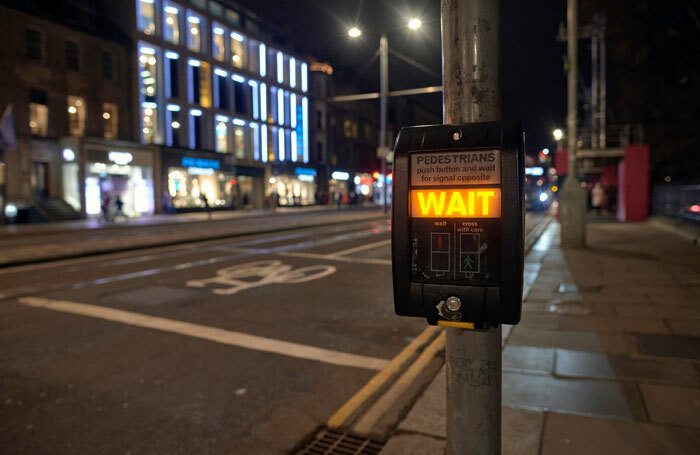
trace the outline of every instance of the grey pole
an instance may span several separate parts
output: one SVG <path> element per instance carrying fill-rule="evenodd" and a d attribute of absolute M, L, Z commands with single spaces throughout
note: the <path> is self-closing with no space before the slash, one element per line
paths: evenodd
<path fill-rule="evenodd" d="M 388 85 L 388 41 L 386 35 L 382 35 L 380 39 L 380 133 L 379 144 L 383 153 L 386 147 L 387 131 L 387 107 Z M 381 173 L 384 179 L 382 186 L 384 212 L 388 213 L 387 189 L 386 166 L 386 156 L 381 157 Z"/>
<path fill-rule="evenodd" d="M 606 23 L 605 16 L 602 16 L 598 25 L 600 48 L 600 104 L 599 108 L 600 114 L 599 131 L 600 135 L 599 138 L 600 148 L 605 150 L 606 146 L 606 82 L 606 46 L 605 31 Z"/>
<path fill-rule="evenodd" d="M 576 178 L 576 158 L 575 153 L 577 142 L 577 103 L 578 49 L 577 26 L 577 0 L 568 0 L 567 5 L 567 41 L 569 70 L 568 71 L 568 85 L 567 100 L 568 108 L 567 127 L 568 149 L 569 160 L 568 167 L 568 172 L 569 180 Z"/>
<path fill-rule="evenodd" d="M 560 198 L 561 245 L 565 247 L 581 248 L 585 246 L 585 223 L 587 199 L 585 191 L 579 186 L 576 168 L 576 150 L 578 137 L 577 132 L 577 73 L 578 69 L 577 0 L 567 0 L 567 18 L 568 70 L 568 107 L 567 130 L 568 154 L 569 159 L 568 166 L 568 175 L 562 187 Z"/>
<path fill-rule="evenodd" d="M 598 39 L 595 33 L 591 38 L 591 61 L 592 65 L 591 84 L 591 129 L 590 133 L 591 147 L 593 149 L 598 149 L 597 140 L 598 142 L 599 116 L 598 107 L 599 105 L 598 100 L 599 96 L 598 83 L 599 72 L 598 67 Z"/>
<path fill-rule="evenodd" d="M 499 0 L 441 0 L 442 27 L 444 123 L 450 124 L 501 120 L 499 52 Z M 501 326 L 483 331 L 474 331 L 447 327 L 446 357 L 447 429 L 447 446 L 446 451 L 447 455 L 468 454 L 491 455 L 500 454 L 501 445 Z"/>

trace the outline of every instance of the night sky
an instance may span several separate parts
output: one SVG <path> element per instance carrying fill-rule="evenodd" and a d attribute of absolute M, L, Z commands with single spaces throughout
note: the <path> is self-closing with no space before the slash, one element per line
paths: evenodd
<path fill-rule="evenodd" d="M 357 82 L 357 91 L 378 91 L 378 64 L 367 65 L 378 46 L 379 36 L 383 31 L 388 35 L 390 47 L 423 64 L 437 74 L 441 73 L 440 20 L 440 2 L 436 0 L 297 0 L 293 1 L 257 0 L 237 0 L 236 2 L 286 31 L 294 50 L 309 54 L 330 63 L 345 82 Z M 565 53 L 565 44 L 555 41 L 559 22 L 565 20 L 565 0 L 539 0 L 535 2 L 524 2 L 520 0 L 501 0 L 501 62 L 503 118 L 509 120 L 522 120 L 525 126 L 528 151 L 534 152 L 544 147 L 554 148 L 551 132 L 555 126 L 564 126 L 566 111 L 566 75 L 563 70 L 562 57 Z M 402 89 L 441 84 L 441 80 L 434 75 L 424 73 L 390 55 L 390 90 Z M 440 95 L 422 95 L 418 99 L 438 115 L 442 112 Z M 424 24 L 418 32 L 409 31 L 405 25 L 412 16 L 420 17 Z M 347 35 L 347 29 L 356 24 L 364 32 L 360 40 L 351 40 Z"/>

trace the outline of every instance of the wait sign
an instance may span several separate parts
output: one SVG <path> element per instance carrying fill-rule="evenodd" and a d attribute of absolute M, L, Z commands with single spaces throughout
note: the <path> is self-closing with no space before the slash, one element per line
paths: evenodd
<path fill-rule="evenodd" d="M 416 218 L 432 218 L 436 217 L 459 218 L 501 218 L 501 190 L 497 188 L 477 189 L 411 190 L 411 217 Z"/>

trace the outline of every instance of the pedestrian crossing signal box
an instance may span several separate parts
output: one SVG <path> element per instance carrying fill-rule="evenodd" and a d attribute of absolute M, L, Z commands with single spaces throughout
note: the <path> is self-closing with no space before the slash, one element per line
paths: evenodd
<path fill-rule="evenodd" d="M 431 325 L 465 326 L 472 322 L 476 328 L 489 324 L 516 324 L 520 321 L 523 280 L 524 252 L 524 134 L 520 122 L 491 122 L 459 125 L 442 125 L 402 128 L 394 149 L 392 228 L 392 256 L 395 311 L 399 316 L 425 317 Z"/>

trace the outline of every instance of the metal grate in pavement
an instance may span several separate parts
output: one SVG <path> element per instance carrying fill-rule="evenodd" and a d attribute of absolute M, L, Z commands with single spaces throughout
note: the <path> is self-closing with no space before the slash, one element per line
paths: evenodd
<path fill-rule="evenodd" d="M 353 436 L 342 432 L 326 429 L 322 429 L 316 435 L 306 446 L 296 453 L 296 455 L 378 455 L 385 444 L 370 439 Z"/>

